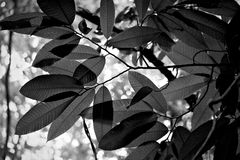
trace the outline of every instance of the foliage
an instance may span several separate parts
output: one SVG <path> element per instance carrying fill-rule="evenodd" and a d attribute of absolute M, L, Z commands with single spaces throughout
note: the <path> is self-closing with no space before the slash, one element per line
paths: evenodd
<path fill-rule="evenodd" d="M 38 12 L 18 14 L 7 17 L 0 22 L 1 29 L 51 39 L 38 53 L 33 63 L 34 67 L 40 68 L 50 73 L 32 79 L 23 86 L 20 91 L 25 96 L 40 101 L 37 105 L 30 109 L 19 121 L 16 128 L 16 134 L 23 135 L 40 129 L 51 123 L 48 133 L 48 140 L 52 140 L 67 131 L 81 116 L 83 119 L 85 132 L 91 142 L 93 151 L 97 160 L 96 151 L 84 119 L 93 119 L 95 133 L 99 143 L 98 147 L 105 150 L 113 150 L 125 147 L 136 147 L 126 159 L 177 159 L 181 160 L 202 159 L 202 155 L 214 147 L 214 159 L 238 159 L 240 152 L 238 146 L 239 110 L 239 82 L 240 77 L 239 52 L 240 39 L 239 26 L 240 6 L 233 0 L 198 1 L 194 0 L 177 1 L 173 0 L 134 0 L 135 7 L 125 9 L 115 17 L 114 0 L 100 0 L 100 16 L 94 15 L 84 8 L 76 9 L 74 0 L 38 0 L 37 2 L 43 13 Z M 104 85 L 124 73 L 128 73 L 128 79 L 136 95 L 131 99 L 123 99 L 113 100 L 109 89 Z M 111 56 L 124 64 L 127 69 L 104 81 L 99 83 L 98 78 L 104 68 L 107 55 Z M 135 71 L 140 69 L 147 70 L 158 70 L 167 78 L 168 82 L 165 86 L 159 88 L 146 76 Z M 188 104 L 183 113 L 174 113 L 177 109 L 170 106 L 167 102 L 179 100 L 184 99 Z M 133 64 L 128 63 L 110 51 L 111 48 L 116 48 L 121 52 L 128 53 L 132 58 Z M 191 127 L 185 126 L 180 126 L 180 122 L 189 112 L 193 113 Z M 76 15 L 80 15 L 83 19 L 75 29 L 72 25 Z M 122 21 L 130 21 L 128 28 L 120 28 Z M 165 65 L 163 57 L 171 60 L 175 65 Z M 90 41 L 96 48 L 82 44 L 85 40 Z M 89 29 L 86 22 L 97 25 L 96 29 Z M 91 38 L 90 34 L 101 36 L 103 40 Z M 164 121 L 172 122 L 170 126 L 165 126 Z M 176 69 L 177 73 L 175 77 L 171 69 Z M 160 57 L 156 56 L 156 51 L 160 51 Z M 146 155 L 139 157 L 143 151 Z"/>

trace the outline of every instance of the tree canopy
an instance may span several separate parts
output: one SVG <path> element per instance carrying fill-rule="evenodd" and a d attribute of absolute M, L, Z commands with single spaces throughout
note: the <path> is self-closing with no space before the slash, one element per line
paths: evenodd
<path fill-rule="evenodd" d="M 50 141 L 66 132 L 81 118 L 83 129 L 90 141 L 93 154 L 97 160 L 97 149 L 108 150 L 114 150 L 122 148 L 132 148 L 131 152 L 125 160 L 197 160 L 206 159 L 207 155 L 212 155 L 214 160 L 236 160 L 240 158 L 240 147 L 239 135 L 240 117 L 239 90 L 240 68 L 240 6 L 235 0 L 200 0 L 134 0 L 132 6 L 127 6 L 120 11 L 115 10 L 117 2 L 110 0 L 100 0 L 98 10 L 94 13 L 83 7 L 76 7 L 74 0 L 36 0 L 41 11 L 11 14 L 0 21 L 1 30 L 36 36 L 49 40 L 38 52 L 32 63 L 33 67 L 42 69 L 48 73 L 33 78 L 21 87 L 20 94 L 39 102 L 20 118 L 16 126 L 16 135 L 23 135 L 39 130 L 51 124 L 48 133 L 47 140 Z M 127 74 L 128 81 L 134 91 L 134 95 L 130 98 L 113 98 L 110 89 L 105 85 L 123 74 Z M 106 79 L 100 80 L 100 76 L 103 70 L 111 70 L 111 66 L 106 66 L 107 57 L 112 57 L 119 63 L 123 64 L 125 69 Z M 157 70 L 159 75 L 166 77 L 167 84 L 162 85 L 152 82 L 151 78 L 141 72 L 143 70 Z M 94 144 L 85 120 L 90 118 L 93 122 L 93 127 L 98 143 Z M 185 104 L 180 107 L 173 104 L 180 101 Z M 125 56 L 131 57 L 131 62 L 124 59 Z M 1 157 L 6 158 L 6 153 Z"/>

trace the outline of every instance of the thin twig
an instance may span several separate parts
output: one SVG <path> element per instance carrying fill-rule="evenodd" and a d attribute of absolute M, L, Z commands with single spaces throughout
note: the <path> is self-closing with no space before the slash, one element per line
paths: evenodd
<path fill-rule="evenodd" d="M 90 142 L 92 149 L 95 159 L 96 160 L 97 160 L 97 154 L 96 149 L 94 145 L 90 134 L 87 126 L 84 118 L 82 118 L 83 120 L 84 129 L 85 133 L 87 136 Z"/>
<path fill-rule="evenodd" d="M 9 35 L 8 48 L 9 58 L 9 62 L 7 68 L 5 81 L 6 97 L 5 95 L 6 100 L 7 110 L 6 127 L 6 137 L 3 151 L 2 158 L 4 160 L 6 159 L 6 156 L 8 152 L 8 143 L 10 135 L 11 122 L 11 118 L 10 101 L 10 92 L 9 85 L 10 81 L 9 83 L 10 71 L 11 66 L 12 50 L 12 42 L 13 32 L 11 31 L 10 30 Z"/>

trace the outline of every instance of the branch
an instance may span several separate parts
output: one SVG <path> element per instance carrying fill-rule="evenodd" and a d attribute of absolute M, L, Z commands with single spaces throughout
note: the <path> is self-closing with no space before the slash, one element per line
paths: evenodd
<path fill-rule="evenodd" d="M 12 50 L 12 42 L 13 32 L 11 31 L 10 30 L 9 35 L 8 47 L 9 59 L 9 63 L 7 67 L 6 75 L 5 80 L 5 86 L 6 94 L 5 99 L 6 97 L 7 110 L 6 127 L 6 137 L 3 151 L 2 158 L 4 160 L 5 160 L 6 156 L 8 152 L 8 143 L 10 135 L 11 118 L 10 103 L 10 93 L 9 84 L 10 70 L 11 66 Z"/>
<path fill-rule="evenodd" d="M 167 81 L 171 81 L 175 79 L 175 77 L 165 66 L 164 68 L 164 63 L 156 58 L 156 57 L 153 53 L 153 51 L 154 50 L 145 48 L 141 50 L 141 52 L 148 60 L 150 62 L 155 66 L 158 67 L 159 71 L 169 80 Z"/>

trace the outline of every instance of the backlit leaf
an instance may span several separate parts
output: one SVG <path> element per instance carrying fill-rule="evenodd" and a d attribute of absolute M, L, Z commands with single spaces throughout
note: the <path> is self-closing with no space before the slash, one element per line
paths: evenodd
<path fill-rule="evenodd" d="M 138 91 L 134 96 L 131 102 L 130 106 L 135 104 L 143 99 L 153 91 L 153 89 L 147 86 L 145 86 L 140 89 Z"/>
<path fill-rule="evenodd" d="M 121 121 L 119 125 L 116 126 L 103 136 L 99 143 L 99 148 L 106 150 L 113 150 L 124 147 L 130 143 L 135 139 L 144 133 L 149 129 L 155 124 L 157 120 L 157 116 L 155 113 L 151 112 L 142 112 L 136 114 Z"/>
<path fill-rule="evenodd" d="M 37 2 L 42 11 L 49 16 L 58 20 L 65 24 L 69 24 L 68 25 L 72 24 L 75 17 L 75 4 L 74 0 L 50 0 L 52 1 L 46 0 L 37 0 Z"/>
<path fill-rule="evenodd" d="M 114 5 L 113 0 L 101 0 L 100 7 L 100 22 L 101 28 L 103 33 L 106 38 L 109 38 L 110 34 L 111 35 L 114 23 L 115 13 L 115 9 Z"/>
<path fill-rule="evenodd" d="M 36 105 L 32 108 L 18 121 L 15 134 L 20 135 L 21 135 L 33 132 L 38 130 L 48 125 L 49 124 L 59 116 L 68 106 L 74 99 L 74 97 L 69 97 L 71 98 L 68 98 L 56 101 L 50 102 L 41 102 Z"/>
<path fill-rule="evenodd" d="M 164 136 L 168 133 L 168 129 L 165 125 L 160 122 L 156 122 L 156 124 L 144 133 L 134 140 L 129 144 L 128 143 L 127 147 L 134 147 L 138 146 L 143 143 L 146 142 L 150 141 L 154 141 L 158 140 Z"/>
<path fill-rule="evenodd" d="M 204 87 L 207 83 L 206 79 L 204 77 L 192 75 L 188 75 L 186 76 L 180 77 L 170 82 L 166 89 L 163 90 L 162 93 L 164 96 L 168 101 L 172 101 L 185 98 L 200 89 Z"/>
<path fill-rule="evenodd" d="M 155 39 L 161 32 L 159 30 L 149 27 L 142 26 L 142 27 L 137 26 L 128 29 L 118 34 L 111 39 L 110 39 L 108 44 L 114 47 L 119 48 L 131 48 L 138 47 L 150 41 Z"/>
<path fill-rule="evenodd" d="M 21 94 L 22 94 L 27 97 L 37 100 L 42 101 L 49 97 L 63 92 L 72 91 L 79 93 L 83 88 L 82 84 L 81 84 L 75 79 L 69 76 L 63 75 L 42 75 L 37 77 L 36 77 L 25 84 L 20 90 Z"/>
<path fill-rule="evenodd" d="M 149 142 L 145 144 L 143 144 L 139 146 L 130 154 L 129 155 L 126 159 L 127 160 L 154 160 L 154 158 L 156 154 L 160 148 L 160 145 L 156 142 L 152 141 L 154 142 Z"/>
<path fill-rule="evenodd" d="M 86 108 L 90 105 L 93 99 L 94 95 L 94 90 L 89 90 L 82 95 L 78 97 L 70 104 L 69 105 L 57 119 L 52 122 L 54 123 L 52 123 L 48 133 L 48 141 L 53 139 L 57 137 L 65 132 L 73 126 L 75 122 L 79 119 L 79 114 Z"/>
<path fill-rule="evenodd" d="M 167 110 L 167 103 L 164 97 L 157 86 L 156 87 L 154 83 L 145 76 L 137 72 L 130 71 L 128 75 L 129 81 L 131 85 L 135 92 L 138 92 L 142 87 L 147 86 L 153 89 L 153 90 L 148 96 L 144 98 L 145 103 L 146 102 L 152 107 L 158 111 L 162 113 L 165 113 Z"/>
<path fill-rule="evenodd" d="M 98 56 L 100 57 L 96 57 L 88 59 L 81 64 L 76 68 L 74 72 L 73 77 L 77 79 L 83 83 L 85 84 L 94 81 L 92 80 L 96 80 L 97 76 L 101 73 L 105 65 L 105 57 L 103 56 Z"/>
<path fill-rule="evenodd" d="M 152 111 L 152 108 L 150 107 L 145 103 L 141 101 L 133 105 L 129 108 L 127 107 L 130 105 L 131 101 L 131 99 L 123 99 L 119 100 L 115 100 L 111 101 L 113 106 L 114 114 L 113 119 L 113 123 L 116 124 L 123 120 L 124 119 L 133 115 L 140 112 L 151 111 Z M 85 118 L 92 119 L 93 108 L 97 106 L 93 106 L 93 107 L 88 108 L 83 111 L 80 115 L 84 117 Z M 109 103 L 111 102 L 104 102 L 103 106 L 104 105 Z"/>
<path fill-rule="evenodd" d="M 134 0 L 136 7 L 136 9 L 138 13 L 139 20 L 142 21 L 146 14 L 149 4 L 150 0 Z"/>
<path fill-rule="evenodd" d="M 113 115 L 113 111 L 112 100 L 111 95 L 108 89 L 104 86 L 100 88 L 95 96 L 94 101 L 93 114 L 93 119 L 94 129 L 98 142 L 112 127 Z M 108 103 L 103 103 L 103 102 L 107 102 Z"/>

